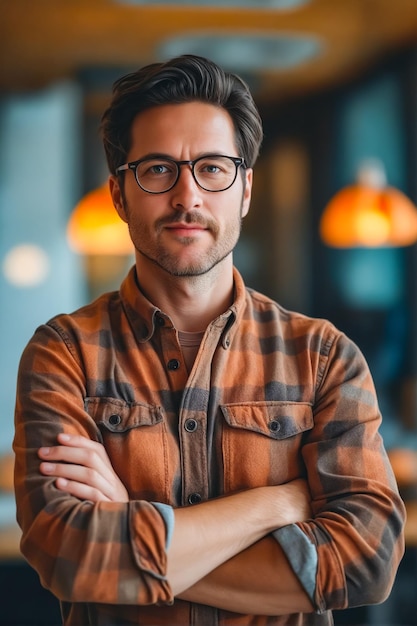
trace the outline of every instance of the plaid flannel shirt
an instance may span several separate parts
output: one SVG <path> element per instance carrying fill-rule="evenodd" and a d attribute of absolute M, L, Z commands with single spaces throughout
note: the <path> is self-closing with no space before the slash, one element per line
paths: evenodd
<path fill-rule="evenodd" d="M 234 271 L 235 299 L 231 307 L 208 326 L 190 374 L 184 366 L 176 329 L 167 315 L 147 301 L 138 288 L 134 267 L 117 292 L 107 294 L 70 315 L 59 315 L 37 329 L 22 356 L 19 372 L 15 422 L 15 474 L 18 520 L 23 531 L 21 551 L 39 574 L 42 584 L 59 597 L 66 626 L 129 624 L 166 624 L 178 626 L 332 624 L 331 610 L 381 601 L 390 591 L 403 550 L 404 510 L 378 429 L 381 420 L 370 372 L 359 349 L 330 323 L 287 311 L 267 297 L 245 287 L 239 272 Z M 317 611 L 313 614 L 274 617 L 241 615 L 174 599 L 166 573 L 166 547 L 172 524 L 172 508 L 259 486 L 281 484 L 299 477 L 307 478 L 312 498 L 312 520 L 284 527 L 274 533 Z M 81 501 L 55 488 L 54 479 L 40 474 L 37 448 L 54 445 L 59 432 L 77 433 L 103 443 L 114 468 L 129 492 L 130 503 Z"/>

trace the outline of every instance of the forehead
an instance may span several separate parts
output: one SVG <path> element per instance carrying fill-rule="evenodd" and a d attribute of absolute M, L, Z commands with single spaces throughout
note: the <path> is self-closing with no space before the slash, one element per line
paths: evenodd
<path fill-rule="evenodd" d="M 131 148 L 128 155 L 137 158 L 148 153 L 159 153 L 175 156 L 179 158 L 185 154 L 193 156 L 209 152 L 218 152 L 238 156 L 236 150 L 235 131 L 232 119 L 227 111 L 221 107 L 206 103 L 196 101 L 180 104 L 159 105 L 146 110 L 138 114 L 133 122 L 131 132 Z"/>

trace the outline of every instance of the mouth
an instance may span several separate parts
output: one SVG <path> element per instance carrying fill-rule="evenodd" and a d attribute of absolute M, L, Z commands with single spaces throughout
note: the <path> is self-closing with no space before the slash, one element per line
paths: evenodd
<path fill-rule="evenodd" d="M 207 231 L 208 229 L 200 224 L 194 223 L 182 223 L 173 223 L 165 225 L 165 229 L 169 231 L 178 236 L 187 237 L 194 236 Z"/>

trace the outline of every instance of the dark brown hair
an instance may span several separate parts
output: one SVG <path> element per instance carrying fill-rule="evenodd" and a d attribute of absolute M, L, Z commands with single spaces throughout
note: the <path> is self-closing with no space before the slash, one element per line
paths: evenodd
<path fill-rule="evenodd" d="M 166 62 L 151 64 L 120 78 L 114 83 L 111 103 L 103 115 L 101 123 L 101 133 L 110 173 L 115 174 L 116 168 L 124 163 L 131 144 L 131 126 L 137 114 L 151 107 L 166 104 L 177 104 L 195 101 L 200 101 L 224 108 L 232 118 L 235 130 L 235 140 L 239 155 L 243 157 L 247 167 L 252 167 L 258 155 L 263 133 L 261 120 L 257 108 L 247 85 L 240 77 L 226 72 L 215 63 L 202 57 L 191 55 L 183 55 Z"/>

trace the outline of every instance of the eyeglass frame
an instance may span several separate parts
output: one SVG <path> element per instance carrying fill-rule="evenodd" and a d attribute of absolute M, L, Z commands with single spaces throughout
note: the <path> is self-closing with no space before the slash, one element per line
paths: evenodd
<path fill-rule="evenodd" d="M 155 195 L 166 193 L 174 188 L 178 181 L 181 173 L 180 165 L 189 165 L 191 168 L 191 172 L 194 180 L 201 189 L 210 193 L 215 193 L 225 191 L 233 186 L 237 178 L 239 166 L 240 167 L 247 169 L 244 158 L 242 157 L 235 157 L 227 155 L 217 154 L 206 154 L 208 155 L 203 155 L 193 160 L 176 160 L 170 157 L 166 157 L 161 155 L 150 156 L 126 163 L 116 168 L 116 175 L 120 175 L 122 171 L 132 170 L 134 174 L 137 185 L 145 192 Z M 207 189 L 200 184 L 195 176 L 194 167 L 197 162 L 206 158 L 216 158 L 214 157 L 228 158 L 235 164 L 235 175 L 231 183 L 226 187 L 222 189 L 214 190 Z M 169 188 L 162 191 L 150 191 L 144 188 L 140 183 L 137 176 L 137 167 L 141 162 L 160 159 L 163 161 L 167 161 L 174 164 L 177 169 L 177 174 L 173 183 Z"/>

